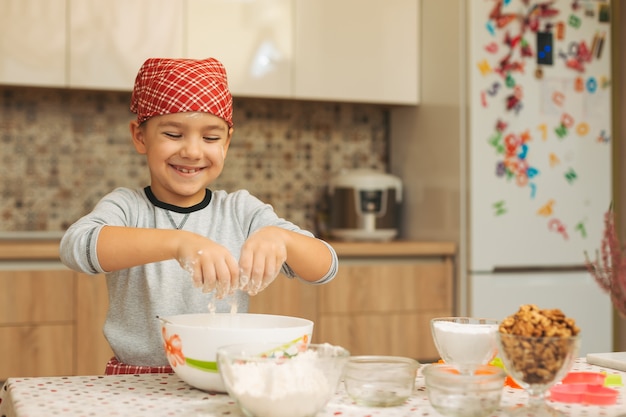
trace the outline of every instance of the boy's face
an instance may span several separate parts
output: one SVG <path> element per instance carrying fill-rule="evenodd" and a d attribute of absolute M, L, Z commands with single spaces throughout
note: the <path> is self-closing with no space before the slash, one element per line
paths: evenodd
<path fill-rule="evenodd" d="M 205 195 L 205 188 L 221 174 L 233 131 L 223 119 L 208 113 L 174 113 L 165 115 L 152 117 L 140 126 L 134 120 L 130 126 L 134 146 L 139 153 L 146 155 L 151 177 L 151 188 L 156 197 L 163 202 L 182 207 L 189 207 L 202 201 Z"/>

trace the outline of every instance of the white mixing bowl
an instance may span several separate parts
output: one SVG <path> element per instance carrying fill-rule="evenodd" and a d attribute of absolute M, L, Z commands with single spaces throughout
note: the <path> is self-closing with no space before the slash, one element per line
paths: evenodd
<path fill-rule="evenodd" d="M 261 343 L 272 343 L 278 348 L 285 350 L 298 345 L 308 345 L 311 339 L 313 330 L 313 322 L 306 319 L 287 316 L 243 313 L 205 313 L 201 314 L 189 314 L 161 317 L 162 338 L 169 362 L 176 374 L 183 380 L 194 387 L 206 391 L 222 392 L 226 391 L 217 366 L 216 352 L 220 346 L 254 342 Z"/>

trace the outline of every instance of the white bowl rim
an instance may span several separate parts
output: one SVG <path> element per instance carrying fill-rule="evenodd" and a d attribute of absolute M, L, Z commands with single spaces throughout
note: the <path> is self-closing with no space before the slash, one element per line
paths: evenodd
<path fill-rule="evenodd" d="M 176 322 L 179 318 L 184 318 L 217 317 L 221 317 L 233 316 L 234 319 L 238 319 L 241 317 L 247 317 L 275 319 L 279 319 L 283 323 L 292 322 L 287 325 L 275 325 L 262 328 L 258 328 L 259 330 L 268 329 L 285 329 L 310 326 L 315 323 L 311 320 L 300 317 L 283 315 L 254 313 L 237 313 L 235 314 L 228 312 L 222 313 L 193 313 L 164 316 L 159 316 L 158 319 L 165 325 L 174 326 L 182 328 L 187 328 L 196 329 L 200 328 L 205 329 L 209 328 L 220 329 L 227 329 L 232 330 L 232 328 L 225 327 L 222 325 L 217 326 L 212 323 L 208 323 L 205 325 L 200 325 Z M 246 330 L 250 330 L 248 327 Z"/>

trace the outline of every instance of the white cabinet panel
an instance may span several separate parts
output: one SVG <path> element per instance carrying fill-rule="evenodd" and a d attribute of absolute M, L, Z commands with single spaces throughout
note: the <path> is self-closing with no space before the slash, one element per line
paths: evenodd
<path fill-rule="evenodd" d="M 65 65 L 66 61 L 66 0 L 0 0 L 0 84 L 7 84 L 41 86 L 64 86 L 66 79 Z"/>
<path fill-rule="evenodd" d="M 297 98 L 406 104 L 418 104 L 418 0 L 296 0 L 295 13 L 295 94 Z"/>
<path fill-rule="evenodd" d="M 183 3 L 179 1 L 163 0 L 106 0 L 70 0 L 70 19 L 69 86 L 76 88 L 91 88 L 121 90 L 132 90 L 137 71 L 145 59 L 151 57 L 181 57 L 183 53 Z"/>
<path fill-rule="evenodd" d="M 292 0 L 259 0 L 243 1 L 221 0 L 187 0 L 187 56 L 193 58 L 202 58 L 213 57 L 219 59 L 226 67 L 231 91 L 234 95 L 245 96 L 290 97 L 292 86 Z"/>

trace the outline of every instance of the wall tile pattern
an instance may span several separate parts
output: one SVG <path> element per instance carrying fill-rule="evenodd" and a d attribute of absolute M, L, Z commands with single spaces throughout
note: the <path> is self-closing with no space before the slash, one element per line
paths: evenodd
<path fill-rule="evenodd" d="M 118 186 L 141 187 L 148 184 L 147 167 L 143 156 L 136 153 L 130 141 L 128 125 L 133 116 L 128 109 L 130 93 L 17 87 L 0 87 L 0 232 L 43 231 L 63 231 L 75 220 L 89 211 L 103 195 Z M 210 188 L 232 191 L 243 187 L 264 201 L 273 205 L 278 214 L 310 230 L 318 232 L 317 217 L 329 178 L 343 168 L 369 168 L 386 171 L 388 167 L 388 138 L 389 108 L 370 104 L 347 104 L 244 98 L 234 98 L 235 132 L 223 174 Z"/>

